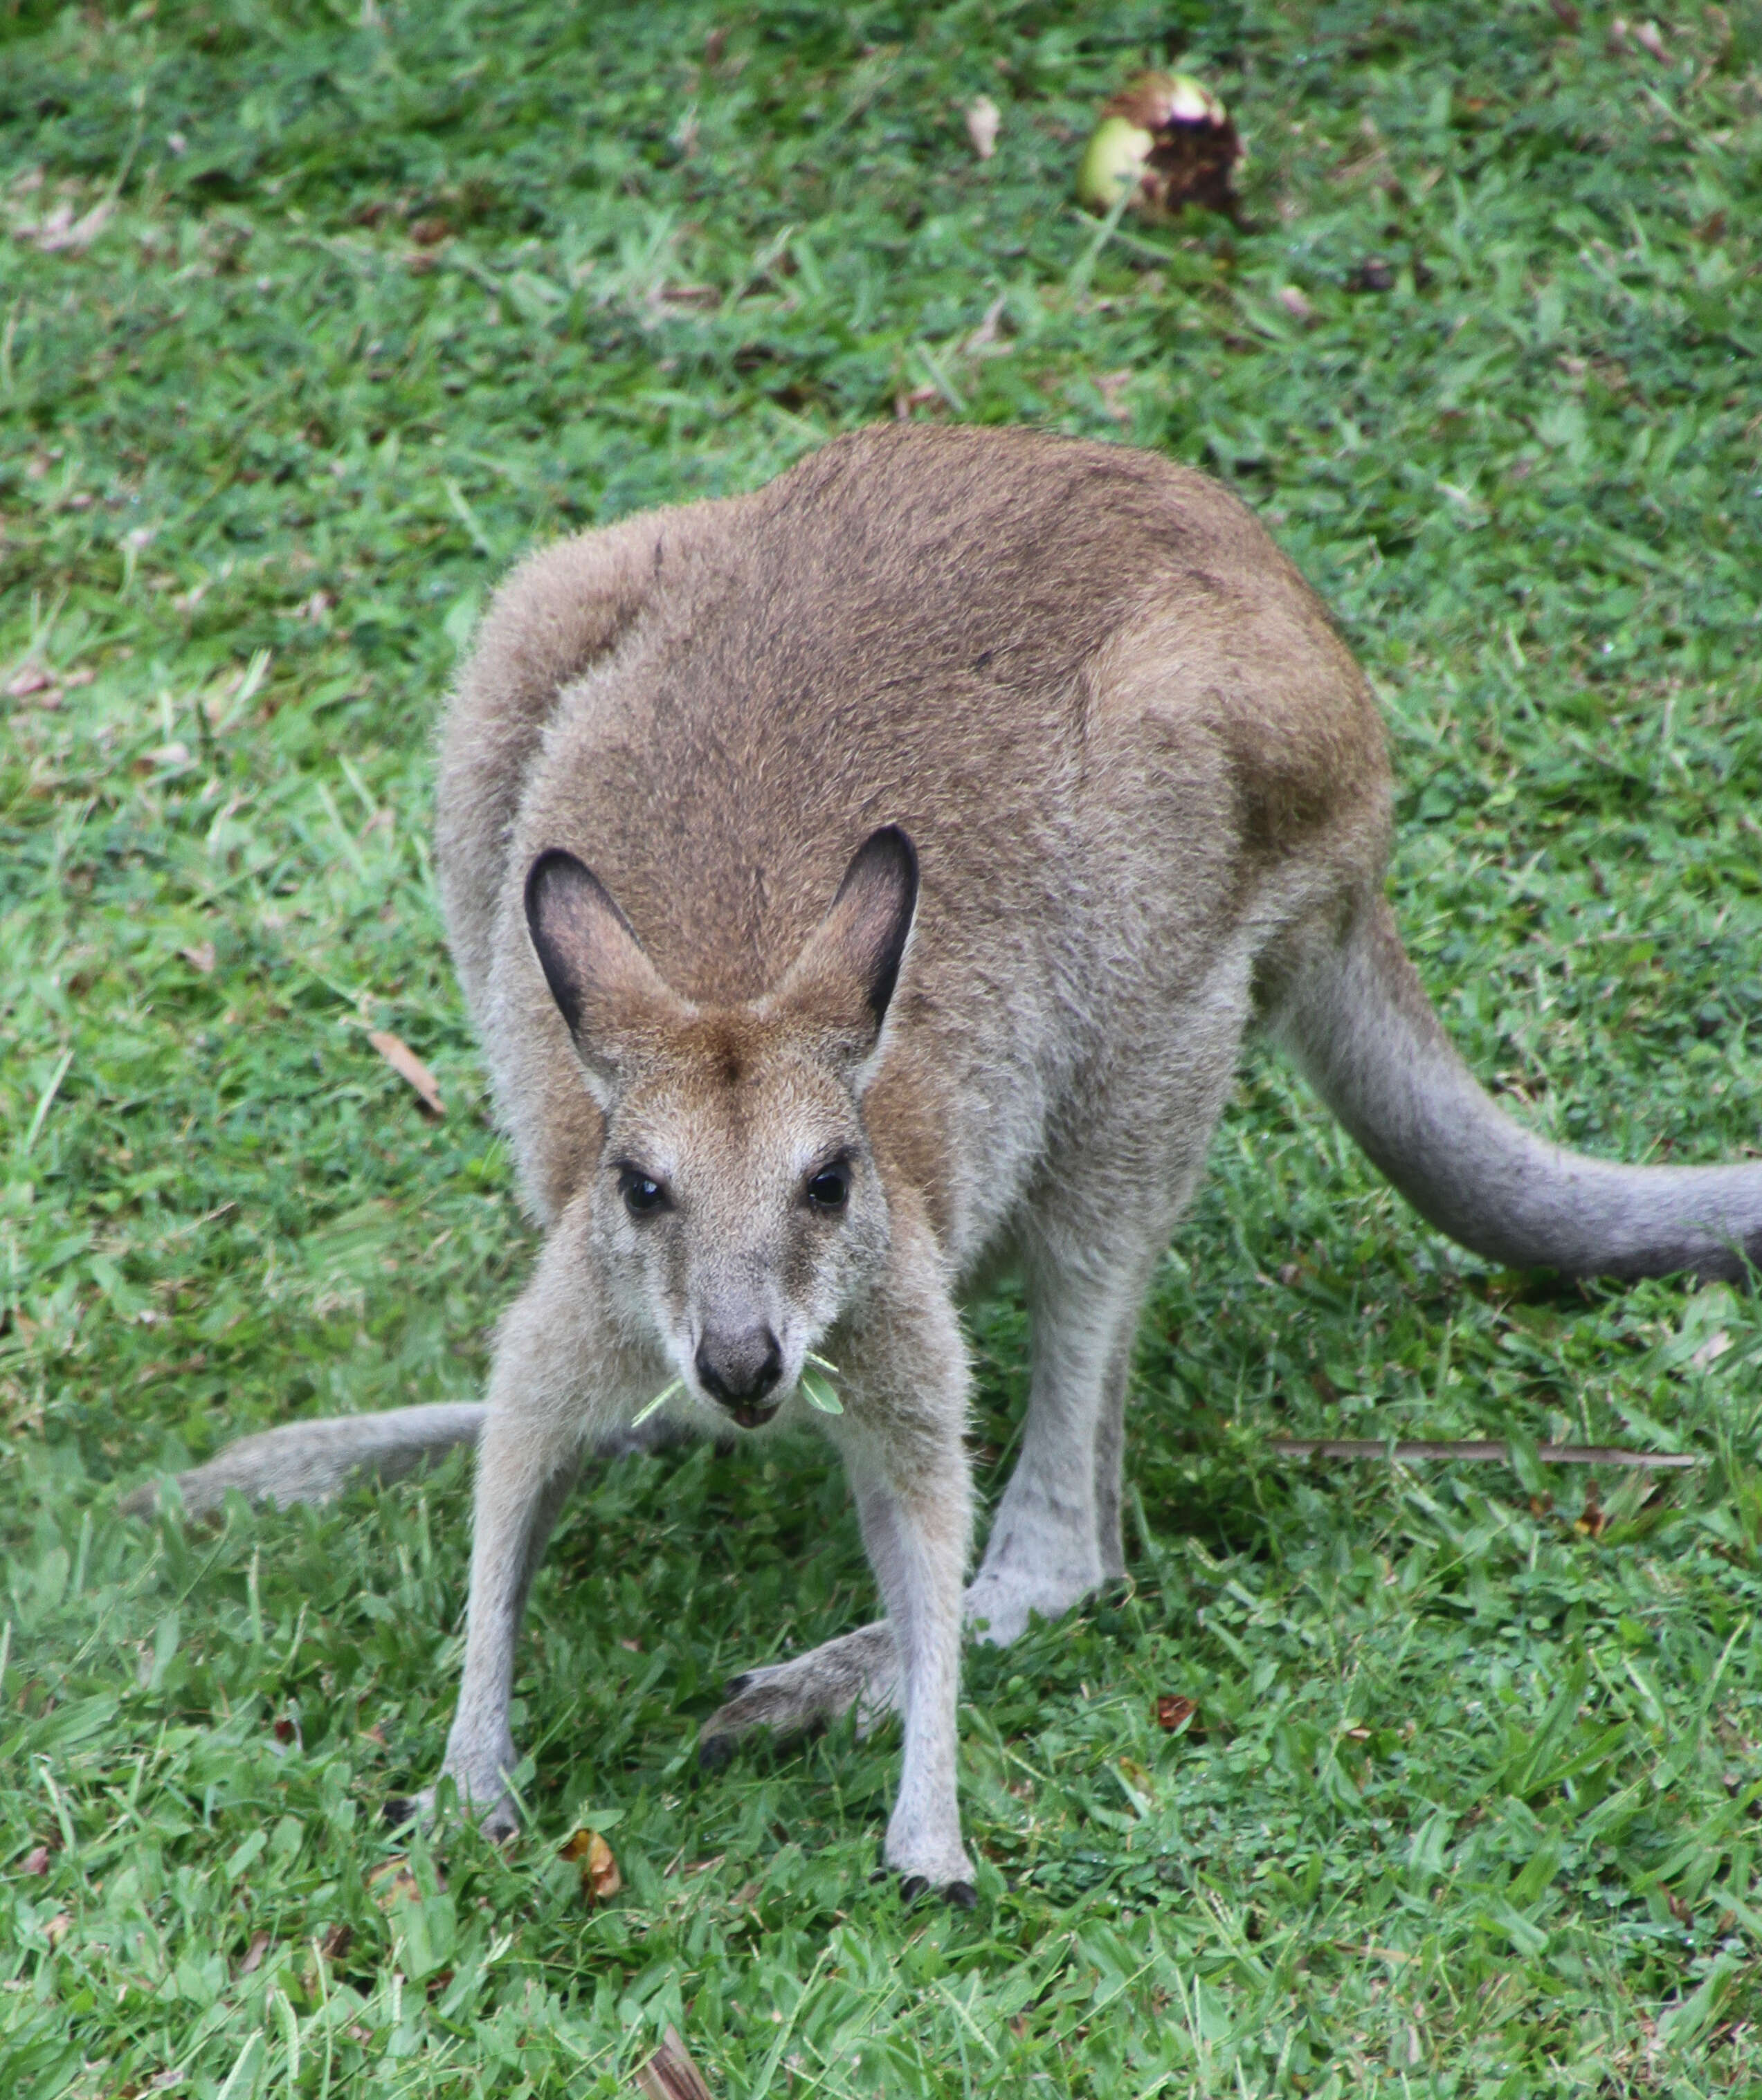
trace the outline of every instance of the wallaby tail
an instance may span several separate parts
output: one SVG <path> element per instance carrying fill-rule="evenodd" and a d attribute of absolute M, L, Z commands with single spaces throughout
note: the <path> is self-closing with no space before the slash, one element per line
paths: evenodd
<path fill-rule="evenodd" d="M 1762 1260 L 1762 1164 L 1686 1168 L 1623 1166 L 1580 1156 L 1534 1136 L 1503 1112 L 1481 1088 L 1445 1035 L 1402 946 L 1389 905 L 1380 896 L 1357 914 L 1340 940 L 1312 948 L 1283 985 L 1272 1017 L 1275 1031 L 1335 1114 L 1377 1167 L 1432 1224 L 1472 1251 L 1505 1264 L 1621 1277 L 1690 1272 L 1698 1278 L 1737 1277 Z"/>
<path fill-rule="evenodd" d="M 206 1463 L 176 1476 L 186 1515 L 193 1519 L 219 1510 L 227 1492 L 236 1489 L 249 1499 L 270 1499 L 285 1507 L 298 1502 L 321 1503 L 333 1498 L 355 1473 L 364 1472 L 394 1481 L 461 1445 L 476 1443 L 487 1410 L 481 1404 L 433 1404 L 365 1414 L 291 1423 L 237 1440 Z M 159 1485 L 150 1481 L 126 1497 L 119 1507 L 124 1515 L 152 1515 L 160 1505 Z"/>
<path fill-rule="evenodd" d="M 175 1476 L 186 1515 L 195 1519 L 219 1511 L 228 1491 L 237 1490 L 249 1500 L 321 1504 L 333 1498 L 358 1475 L 393 1483 L 462 1445 L 476 1445 L 488 1412 L 484 1404 L 424 1404 L 382 1412 L 294 1423 L 238 1439 L 205 1464 Z M 596 1462 L 660 1450 L 695 1440 L 692 1433 L 660 1418 L 643 1425 L 610 1430 L 593 1443 L 590 1455 Z M 158 1483 L 151 1481 L 131 1492 L 118 1506 L 123 1515 L 152 1515 L 161 1504 Z"/>

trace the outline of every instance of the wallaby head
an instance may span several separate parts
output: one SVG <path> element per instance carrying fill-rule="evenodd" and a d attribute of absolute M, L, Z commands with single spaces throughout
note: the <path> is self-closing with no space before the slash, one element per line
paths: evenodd
<path fill-rule="evenodd" d="M 530 868 L 524 895 L 531 939 L 603 1119 L 603 1140 L 591 1197 L 594 1243 L 605 1283 L 628 1315 L 652 1331 L 687 1384 L 748 1428 L 768 1421 L 796 1385 L 806 1357 L 878 1273 L 889 1248 L 888 1205 L 863 1124 L 862 1095 L 881 1061 L 885 1020 L 910 938 L 918 892 L 916 851 L 903 831 L 890 826 L 872 834 L 855 854 L 828 912 L 780 979 L 757 999 L 734 1007 L 701 1007 L 679 995 L 655 969 L 617 904 L 583 862 L 561 849 L 542 853 Z"/>

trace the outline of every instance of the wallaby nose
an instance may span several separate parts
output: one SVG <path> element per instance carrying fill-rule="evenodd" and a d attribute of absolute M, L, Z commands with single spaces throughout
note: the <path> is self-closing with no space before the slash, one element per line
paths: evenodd
<path fill-rule="evenodd" d="M 763 1398 L 779 1382 L 783 1367 L 779 1343 L 769 1327 L 760 1325 L 738 1333 L 706 1330 L 700 1342 L 696 1357 L 696 1370 L 704 1388 L 721 1404 L 731 1406 L 748 1405 Z"/>

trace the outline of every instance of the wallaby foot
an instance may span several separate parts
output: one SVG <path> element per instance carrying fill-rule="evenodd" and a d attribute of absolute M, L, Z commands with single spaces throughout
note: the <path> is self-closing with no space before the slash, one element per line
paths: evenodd
<path fill-rule="evenodd" d="M 757 1728 L 769 1728 L 780 1741 L 799 1737 L 855 1708 L 859 1738 L 902 1705 L 899 1666 L 892 1626 L 882 1620 L 832 1640 L 786 1663 L 762 1666 L 729 1680 L 730 1699 L 704 1725 L 700 1737 L 700 1762 L 705 1768 L 717 1769 L 731 1758 L 740 1740 Z M 956 1908 L 971 1908 L 976 1902 L 972 1866 L 960 1841 L 958 1823 L 936 1815 L 934 1799 L 920 1806 L 930 1812 L 901 1816 L 897 1808 L 888 1832 L 885 1869 L 899 1876 L 902 1896 L 908 1903 L 932 1886 Z"/>
<path fill-rule="evenodd" d="M 877 1885 L 891 1879 L 897 1879 L 901 1900 L 908 1906 L 916 1902 L 931 1886 L 921 1874 L 898 1877 L 891 1868 L 885 1867 L 876 1869 L 869 1877 L 872 1885 Z M 949 1908 L 970 1911 L 978 1906 L 978 1893 L 969 1880 L 957 1880 L 948 1882 L 938 1891 Z"/>
<path fill-rule="evenodd" d="M 491 1839 L 499 1842 L 514 1834 L 518 1828 L 518 1811 L 511 1793 L 497 1781 L 480 1793 L 458 1783 L 459 1808 Z M 388 1829 L 415 1828 L 431 1833 L 436 1826 L 438 1786 L 431 1785 L 411 1796 L 392 1796 L 386 1802 L 382 1819 Z M 507 1768 L 512 1768 L 515 1753 L 509 1745 Z M 495 1797 L 484 1806 L 488 1793 L 492 1789 Z"/>
<path fill-rule="evenodd" d="M 977 1904 L 974 1868 L 956 1834 L 951 1838 L 945 1834 L 935 1846 L 914 1849 L 912 1858 L 894 1859 L 893 1841 L 888 1846 L 887 1870 L 897 1876 L 902 1900 L 909 1906 L 928 1890 L 934 1890 L 952 1908 L 971 1909 Z"/>
<path fill-rule="evenodd" d="M 899 1705 L 899 1670 L 892 1629 L 881 1620 L 780 1664 L 758 1666 L 729 1680 L 727 1701 L 705 1723 L 700 1736 L 700 1763 L 712 1770 L 728 1762 L 740 1739 L 758 1727 L 767 1727 L 783 1740 L 835 1720 L 855 1706 L 859 1740 Z"/>
<path fill-rule="evenodd" d="M 861 1740 L 899 1706 L 899 1669 L 892 1630 L 887 1621 L 880 1620 L 781 1663 L 757 1666 L 727 1680 L 726 1703 L 704 1723 L 698 1757 L 705 1769 L 717 1769 L 731 1759 L 741 1739 L 757 1728 L 768 1728 L 779 1741 L 808 1733 L 855 1709 L 857 1737 Z M 1102 1569 L 1066 1570 L 1048 1580 L 1012 1558 L 1003 1564 L 983 1568 L 965 1594 L 964 1617 L 969 1626 L 983 1621 L 981 1638 L 1005 1646 L 1025 1630 L 1031 1612 L 1053 1620 L 1094 1591 L 1106 1578 Z"/>
<path fill-rule="evenodd" d="M 1099 1560 L 1080 1564 L 1071 1560 L 1036 1559 L 1029 1542 L 992 1561 L 990 1555 L 965 1594 L 964 1617 L 968 1628 L 993 1645 L 1009 1646 L 1027 1630 L 1031 1613 L 1056 1620 L 1101 1586 L 1105 1578 Z M 1046 1542 L 1063 1546 L 1069 1542 L 1062 1535 Z"/>

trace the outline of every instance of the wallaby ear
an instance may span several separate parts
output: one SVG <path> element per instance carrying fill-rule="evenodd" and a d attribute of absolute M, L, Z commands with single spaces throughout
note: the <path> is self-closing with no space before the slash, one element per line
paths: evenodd
<path fill-rule="evenodd" d="M 917 855 L 910 837 L 897 825 L 877 830 L 856 850 L 827 914 L 765 1005 L 784 1012 L 825 1036 L 834 1052 L 860 1065 L 876 1049 L 912 932 L 918 893 Z"/>
<path fill-rule="evenodd" d="M 606 1107 L 630 1061 L 656 1043 L 658 1033 L 689 1016 L 690 1010 L 655 970 L 618 906 L 590 870 L 568 852 L 554 848 L 537 856 L 528 871 L 524 905 L 532 942 L 554 998 L 566 1021 L 597 1100 Z"/>

